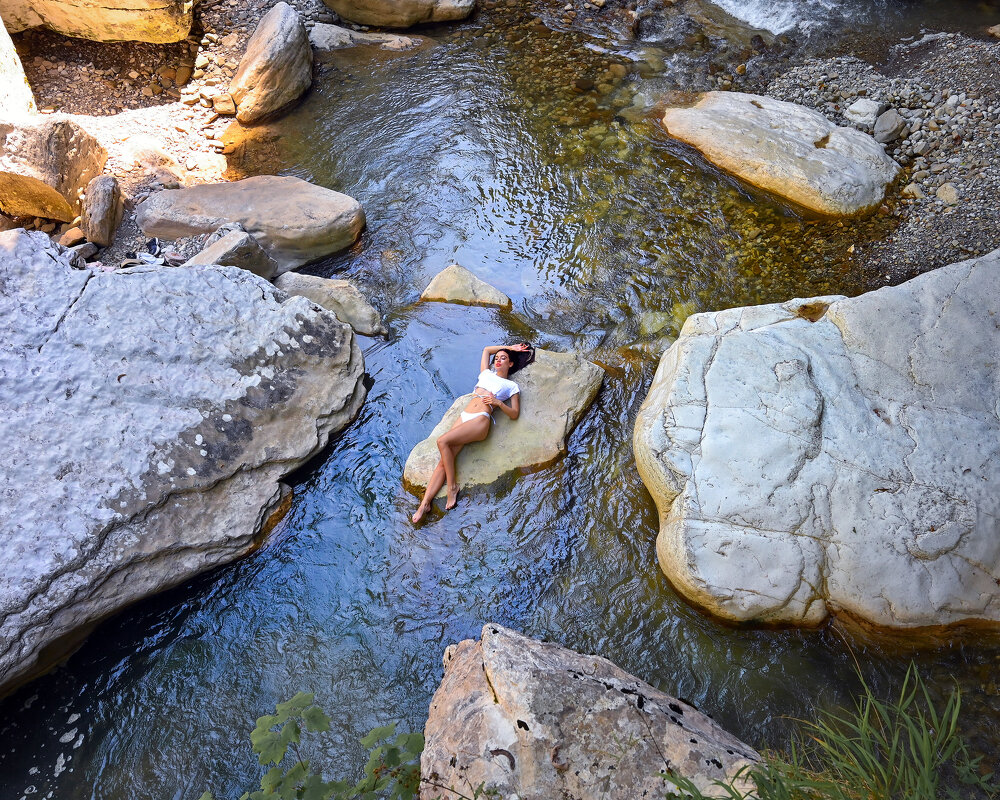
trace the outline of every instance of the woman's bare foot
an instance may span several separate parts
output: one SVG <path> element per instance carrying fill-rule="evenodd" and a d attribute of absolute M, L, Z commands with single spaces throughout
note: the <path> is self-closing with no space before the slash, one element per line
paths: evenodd
<path fill-rule="evenodd" d="M 449 487 L 447 494 L 447 501 L 445 507 L 446 511 L 454 508 L 457 504 L 459 490 L 457 486 L 453 490 Z"/>
<path fill-rule="evenodd" d="M 411 518 L 412 522 L 415 524 L 419 523 L 430 508 L 429 504 L 421 503 L 418 508 L 414 513 Z"/>

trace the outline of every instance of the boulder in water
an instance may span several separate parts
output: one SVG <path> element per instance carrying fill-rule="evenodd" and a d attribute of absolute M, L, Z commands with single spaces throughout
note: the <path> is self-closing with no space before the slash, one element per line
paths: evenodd
<path fill-rule="evenodd" d="M 506 310 L 512 308 L 512 301 L 507 295 L 480 279 L 470 271 L 458 264 L 451 264 L 435 276 L 420 296 L 421 301 L 434 301 L 479 306 L 493 306 Z"/>
<path fill-rule="evenodd" d="M 376 336 L 385 335 L 386 331 L 376 310 L 365 298 L 352 282 L 342 279 L 331 279 L 292 272 L 287 272 L 275 279 L 275 286 L 289 294 L 304 297 L 332 312 L 343 322 L 350 325 L 355 332 L 367 336 Z"/>
<path fill-rule="evenodd" d="M 359 24 L 393 28 L 404 28 L 421 23 L 454 21 L 463 19 L 471 14 L 476 0 L 323 0 L 325 4 L 334 10 L 340 17 Z"/>

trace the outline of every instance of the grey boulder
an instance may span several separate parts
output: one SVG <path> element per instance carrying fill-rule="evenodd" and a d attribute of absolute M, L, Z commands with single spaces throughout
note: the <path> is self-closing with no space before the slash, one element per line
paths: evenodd
<path fill-rule="evenodd" d="M 227 223 L 237 223 L 254 236 L 277 265 L 276 275 L 347 248 L 356 240 L 365 224 L 364 212 L 356 199 L 293 177 L 259 176 L 230 183 L 207 184 L 185 188 L 160 191 L 143 202 L 137 209 L 137 222 L 146 235 L 169 239 L 213 232 Z"/>
<path fill-rule="evenodd" d="M 733 779 L 738 771 L 759 761 L 759 754 L 689 704 L 664 694 L 603 658 L 579 654 L 555 644 L 540 642 L 495 624 L 484 625 L 480 641 L 467 640 L 446 649 L 444 677 L 431 702 L 421 762 L 422 800 L 468 798 L 479 785 L 492 796 L 530 800 L 573 798 L 577 800 L 631 800 L 666 796 L 666 785 L 660 774 L 667 769 L 687 778 L 711 796 L 717 789 L 712 782 Z M 737 779 L 737 786 L 745 791 L 752 787 Z"/>
<path fill-rule="evenodd" d="M 386 330 L 377 311 L 366 299 L 352 282 L 342 279 L 331 279 L 292 272 L 287 272 L 275 279 L 275 286 L 288 294 L 302 296 L 332 312 L 343 322 L 351 326 L 356 333 L 367 336 L 376 336 L 385 335 Z"/>
<path fill-rule="evenodd" d="M 897 287 L 885 288 L 852 298 L 829 297 L 692 315 L 674 345 L 665 353 L 635 423 L 634 448 L 638 469 L 660 512 L 657 558 L 673 585 L 692 602 L 728 621 L 816 625 L 833 612 L 882 627 L 904 629 L 978 622 L 1000 624 L 1000 425 L 997 402 L 1000 386 L 1000 250 L 987 256 L 935 269 Z"/>
<path fill-rule="evenodd" d="M 453 21 L 463 19 L 471 14 L 476 0 L 323 0 L 325 4 L 334 10 L 342 18 L 365 25 L 394 28 L 404 28 L 420 23 Z"/>
<path fill-rule="evenodd" d="M 123 213 L 123 203 L 120 189 L 117 179 L 111 175 L 102 175 L 93 179 L 88 183 L 83 205 L 82 228 L 89 241 L 101 246 L 110 246 Z"/>
<path fill-rule="evenodd" d="M 876 141 L 883 144 L 895 141 L 906 128 L 907 126 L 906 120 L 894 109 L 889 109 L 878 116 L 874 124 L 874 128 L 873 135 Z"/>
<path fill-rule="evenodd" d="M 110 273 L 72 269 L 63 250 L 42 233 L 19 230 L 0 234 L 0 323 L 4 345 L 0 350 L 0 454 L 5 466 L 0 481 L 3 561 L 0 580 L 0 692 L 25 681 L 59 659 L 103 619 L 134 602 L 248 553 L 263 534 L 284 499 L 281 479 L 312 456 L 357 415 L 365 396 L 363 357 L 349 327 L 302 298 L 290 298 L 256 276 L 235 268 L 139 268 Z"/>
<path fill-rule="evenodd" d="M 185 262 L 183 266 L 204 266 L 209 265 L 232 266 L 247 270 L 265 279 L 270 279 L 275 275 L 277 266 L 252 235 L 241 229 L 232 230 L 235 226 L 226 226 L 220 229 L 222 235 L 212 241 L 201 251 Z"/>

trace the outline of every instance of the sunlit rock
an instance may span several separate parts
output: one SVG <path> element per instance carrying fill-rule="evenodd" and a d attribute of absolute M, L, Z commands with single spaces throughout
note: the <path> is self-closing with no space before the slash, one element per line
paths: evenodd
<path fill-rule="evenodd" d="M 24 115 L 0 120 L 0 210 L 12 216 L 34 216 L 71 222 L 81 211 L 81 198 L 90 180 L 101 173 L 107 160 L 107 152 L 97 139 L 75 122 L 55 115 L 33 116 Z"/>
<path fill-rule="evenodd" d="M 405 28 L 419 23 L 452 21 L 464 19 L 472 12 L 476 0 L 322 0 L 342 18 L 361 24 L 393 28 Z"/>
<path fill-rule="evenodd" d="M 32 91 L 28 83 L 19 57 L 7 30 L 0 23 L 0 118 L 6 119 L 18 115 L 35 113 L 37 109 Z"/>
<path fill-rule="evenodd" d="M 733 779 L 740 769 L 760 760 L 757 753 L 689 704 L 665 694 L 601 657 L 581 655 L 555 644 L 540 642 L 494 624 L 484 625 L 480 641 L 466 640 L 445 650 L 443 679 L 431 702 L 421 762 L 422 800 L 468 798 L 479 785 L 503 798 L 565 798 L 621 800 L 665 797 L 667 786 L 660 774 L 667 769 L 688 778 L 711 797 L 715 792 L 714 781 Z"/>
<path fill-rule="evenodd" d="M 83 205 L 82 226 L 87 239 L 92 242 L 101 246 L 110 246 L 123 213 L 123 201 L 117 179 L 112 175 L 102 175 L 93 179 L 88 183 Z"/>
<path fill-rule="evenodd" d="M 0 17 L 8 30 L 13 33 L 32 27 L 45 26 L 63 35 L 99 41 L 139 41 L 155 43 L 178 42 L 187 36 L 191 28 L 194 0 L 128 0 L 124 2 L 104 2 L 100 0 L 4 0 L 0 5 Z"/>
<path fill-rule="evenodd" d="M 386 333 L 377 310 L 369 303 L 353 283 L 343 279 L 331 279 L 287 271 L 275 280 L 276 287 L 289 294 L 302 296 L 332 312 L 343 322 L 350 325 L 356 333 L 368 336 L 378 336 Z"/>
<path fill-rule="evenodd" d="M 886 186 L 898 175 L 899 167 L 870 135 L 852 128 L 838 127 L 816 112 L 799 105 L 752 94 L 713 91 L 702 94 L 695 106 L 667 109 L 661 123 L 670 135 L 697 148 L 710 162 L 750 184 L 816 213 L 839 216 L 860 213 L 878 206 L 884 197 Z"/>
<path fill-rule="evenodd" d="M 0 328 L 0 429 L 0 511 L 3 560 L 0 577 L 0 691 L 25 680 L 59 659 L 100 620 L 132 603 L 248 553 L 282 501 L 282 478 L 312 456 L 356 416 L 365 396 L 363 356 L 349 327 L 303 298 L 289 297 L 249 272 L 231 267 L 148 267 L 108 273 L 71 269 L 64 251 L 42 233 L 19 230 L 0 234 Z"/>
<path fill-rule="evenodd" d="M 987 256 L 934 270 L 897 287 L 882 289 L 853 298 L 830 297 L 693 315 L 675 344 L 665 353 L 635 423 L 634 448 L 638 469 L 661 514 L 657 550 L 661 567 L 680 592 L 715 615 L 738 622 L 818 624 L 831 613 L 842 613 L 881 626 L 904 628 L 955 624 L 970 620 L 1000 623 L 1000 432 L 997 399 L 1000 393 L 1000 250 Z"/>
<path fill-rule="evenodd" d="M 242 124 L 251 124 L 272 116 L 296 101 L 310 87 L 312 80 L 312 50 L 303 24 L 297 12 L 285 2 L 279 2 L 262 18 L 250 40 L 229 89 L 229 93 L 236 105 L 236 117 Z"/>
<path fill-rule="evenodd" d="M 317 23 L 309 30 L 309 41 L 315 49 L 323 51 L 362 46 L 376 46 L 384 50 L 399 51 L 412 49 L 421 46 L 428 41 L 424 36 L 405 36 L 393 34 L 356 31 L 336 25 Z"/>
<path fill-rule="evenodd" d="M 508 310 L 512 307 L 512 301 L 507 295 L 480 279 L 470 271 L 457 264 L 451 264 L 435 276 L 420 296 L 421 301 L 434 301 L 479 306 L 493 306 Z"/>
<path fill-rule="evenodd" d="M 552 462 L 565 452 L 567 437 L 595 398 L 603 380 L 604 370 L 576 354 L 555 353 L 537 349 L 535 362 L 513 375 L 520 388 L 520 414 L 517 420 L 511 420 L 500 411 L 494 411 L 495 424 L 486 440 L 466 446 L 457 458 L 457 481 L 463 487 L 490 485 L 503 476 L 516 471 L 542 467 Z M 404 466 L 404 483 L 414 489 L 422 492 L 439 460 L 436 439 L 450 428 L 471 400 L 471 393 L 457 399 L 427 438 L 413 448 Z M 475 376 L 470 376 L 470 383 L 475 383 Z"/>
<path fill-rule="evenodd" d="M 219 229 L 214 236 L 214 241 L 206 242 L 206 247 L 185 262 L 183 266 L 201 266 L 214 265 L 239 267 L 266 279 L 270 279 L 275 275 L 276 265 L 253 236 L 236 225 L 230 225 Z"/>
<path fill-rule="evenodd" d="M 365 225 L 364 212 L 356 199 L 293 177 L 259 176 L 229 183 L 209 184 L 157 192 L 137 208 L 137 221 L 145 235 L 169 239 L 213 232 L 227 223 L 238 223 L 257 239 L 277 265 L 276 275 L 351 246 Z"/>

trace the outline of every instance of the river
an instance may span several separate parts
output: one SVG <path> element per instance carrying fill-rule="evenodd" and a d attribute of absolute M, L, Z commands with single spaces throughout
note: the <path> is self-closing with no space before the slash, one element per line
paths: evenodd
<path fill-rule="evenodd" d="M 855 294 L 884 284 L 884 276 L 867 274 L 849 258 L 851 237 L 883 235 L 890 222 L 874 220 L 859 228 L 809 220 L 742 189 L 667 139 L 654 124 L 662 91 L 684 88 L 703 62 L 680 47 L 561 30 L 555 14 L 542 15 L 546 26 L 513 3 L 485 8 L 468 22 L 428 29 L 433 44 L 404 54 L 341 53 L 320 58 L 315 87 L 301 107 L 272 127 L 249 170 L 296 175 L 356 196 L 366 208 L 369 227 L 355 248 L 308 271 L 354 278 L 386 315 L 388 339 L 362 339 L 371 388 L 359 418 L 295 477 L 293 509 L 260 549 L 242 561 L 135 606 L 102 625 L 69 661 L 0 704 L 2 796 L 75 800 L 196 800 L 206 788 L 228 800 L 252 786 L 260 772 L 248 743 L 254 719 L 299 689 L 312 690 L 334 720 L 331 735 L 308 751 L 329 776 L 355 774 L 364 760 L 357 739 L 373 726 L 395 720 L 405 729 L 421 729 L 440 675 L 443 649 L 493 621 L 606 658 L 669 693 L 686 698 L 752 745 L 782 746 L 795 718 L 850 699 L 861 673 L 881 692 L 890 692 L 913 657 L 934 686 L 948 691 L 954 677 L 966 691 L 966 729 L 978 750 L 994 760 L 998 741 L 997 643 L 962 641 L 915 649 L 829 625 L 814 631 L 733 628 L 708 618 L 676 596 L 654 560 L 657 513 L 636 472 L 631 449 L 632 425 L 661 353 L 690 312 L 822 294 Z M 551 349 L 579 351 L 608 368 L 604 387 L 555 465 L 486 490 L 464 492 L 457 508 L 416 528 L 408 521 L 417 501 L 400 486 L 405 456 L 474 379 L 483 345 L 524 338 Z M 968 3 L 855 3 L 829 15 L 832 0 L 755 6 L 726 2 L 757 25 L 798 35 L 800 47 L 843 52 L 851 26 L 873 41 L 919 35 L 922 26 L 974 29 L 997 10 Z M 464 265 L 514 298 L 514 313 L 415 301 L 430 277 L 453 260 Z M 756 242 L 761 230 L 778 231 L 787 248 L 764 252 Z M 594 91 L 613 63 L 626 66 L 627 78 Z M 785 8 L 785 18 L 762 19 L 760 8 Z M 730 19 L 734 38 L 754 33 Z"/>

